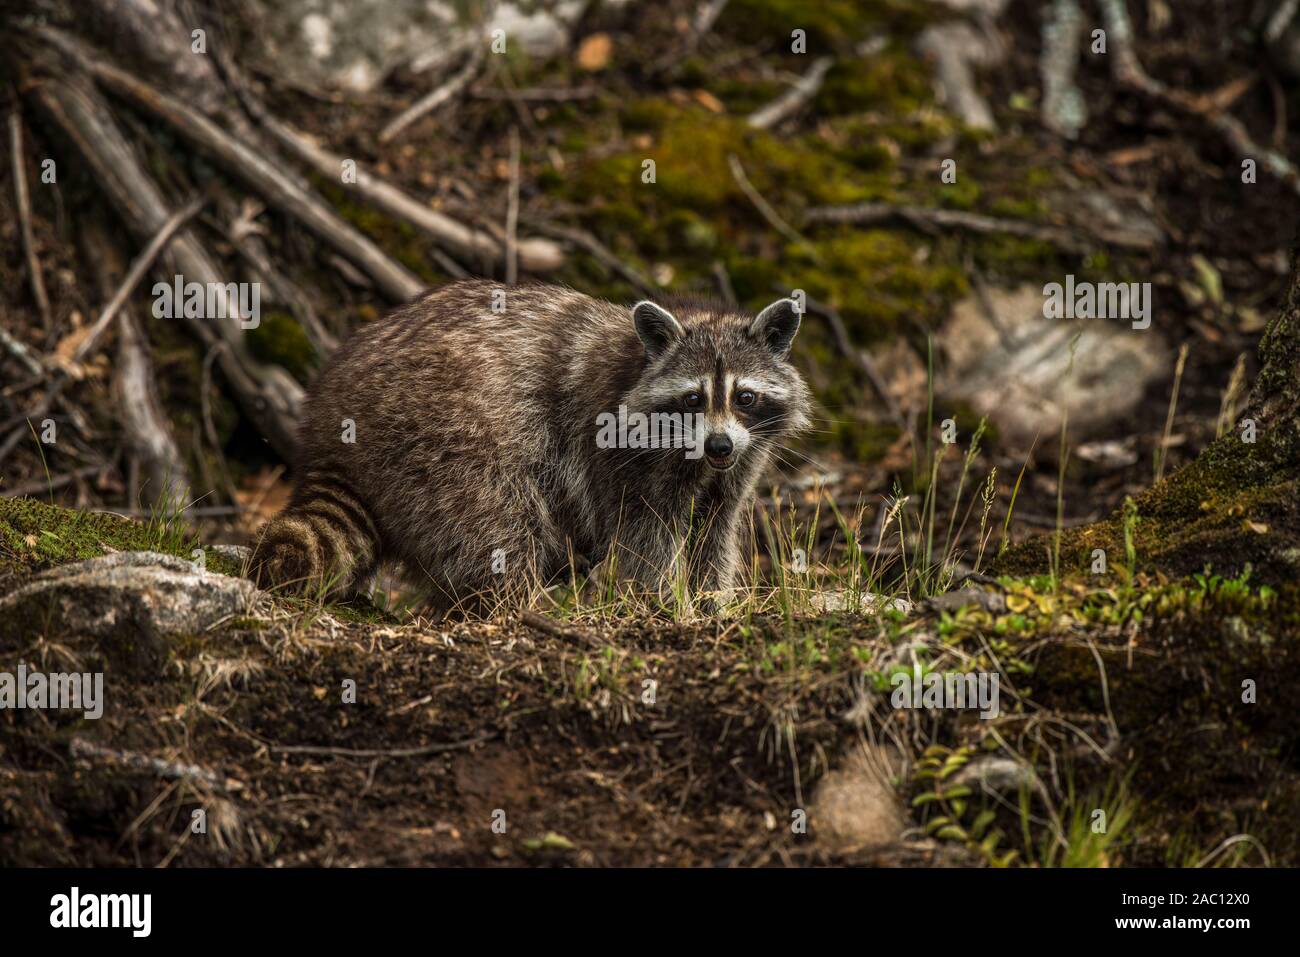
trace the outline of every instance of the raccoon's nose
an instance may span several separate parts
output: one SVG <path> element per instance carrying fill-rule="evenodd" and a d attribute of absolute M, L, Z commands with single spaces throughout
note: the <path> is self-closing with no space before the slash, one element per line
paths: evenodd
<path fill-rule="evenodd" d="M 713 433 L 707 437 L 704 447 L 705 453 L 710 457 L 716 459 L 725 459 L 732 454 L 734 447 L 730 437 L 724 433 Z"/>

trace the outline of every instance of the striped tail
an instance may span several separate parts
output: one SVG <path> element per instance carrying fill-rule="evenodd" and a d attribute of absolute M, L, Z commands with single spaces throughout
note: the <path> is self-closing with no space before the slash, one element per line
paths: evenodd
<path fill-rule="evenodd" d="M 378 530 L 365 505 L 351 489 L 337 479 L 309 472 L 295 489 L 289 505 L 266 526 L 253 553 L 252 566 L 254 579 L 263 587 L 278 586 L 295 591 L 314 591 L 323 589 L 332 594 L 352 591 L 373 574 L 378 563 L 379 543 Z"/>

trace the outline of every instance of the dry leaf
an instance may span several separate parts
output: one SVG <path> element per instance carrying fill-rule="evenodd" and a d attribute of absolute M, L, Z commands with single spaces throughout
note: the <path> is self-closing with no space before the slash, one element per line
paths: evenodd
<path fill-rule="evenodd" d="M 604 33 L 596 33 L 585 38 L 581 43 L 577 51 L 576 58 L 577 65 L 584 70 L 592 72 L 602 70 L 609 64 L 612 54 L 613 45 L 610 36 Z"/>
<path fill-rule="evenodd" d="M 725 108 L 721 101 L 707 90 L 699 89 L 694 91 L 692 95 L 695 101 L 710 111 L 717 114 L 721 114 L 725 112 Z"/>
<path fill-rule="evenodd" d="M 291 491 L 291 486 L 282 480 L 283 467 L 265 468 L 255 474 L 245 478 L 235 493 L 238 504 L 245 509 L 242 520 L 250 529 L 256 528 L 263 522 L 271 518 L 287 505 Z"/>

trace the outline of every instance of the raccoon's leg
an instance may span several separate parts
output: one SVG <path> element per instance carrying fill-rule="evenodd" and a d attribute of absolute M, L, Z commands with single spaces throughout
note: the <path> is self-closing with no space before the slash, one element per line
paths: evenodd
<path fill-rule="evenodd" d="M 349 594 L 355 583 L 362 582 L 375 572 L 379 556 L 379 533 L 369 511 L 359 497 L 341 480 L 319 472 L 309 472 L 295 489 L 289 506 L 268 524 L 255 549 L 252 561 L 254 577 L 260 584 L 282 586 L 298 592 L 324 588 L 331 594 Z"/>
<path fill-rule="evenodd" d="M 632 583 L 639 589 L 662 594 L 672 590 L 673 581 L 684 551 L 684 534 L 675 531 L 657 517 L 651 517 L 634 524 L 623 524 L 615 533 L 604 560 L 601 573 L 619 583 Z"/>
<path fill-rule="evenodd" d="M 732 597 L 737 581 L 740 564 L 739 549 L 739 505 L 730 503 L 710 510 L 701 516 L 695 527 L 689 556 L 690 590 L 695 596 L 708 596 L 717 607 L 726 603 Z"/>

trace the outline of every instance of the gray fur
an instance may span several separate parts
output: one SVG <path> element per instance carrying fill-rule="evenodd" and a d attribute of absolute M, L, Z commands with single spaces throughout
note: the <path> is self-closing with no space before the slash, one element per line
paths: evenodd
<path fill-rule="evenodd" d="M 261 576 L 277 583 L 322 581 L 343 587 L 366 579 L 381 561 L 400 561 L 414 580 L 431 586 L 448 605 L 476 598 L 516 598 L 568 568 L 573 557 L 614 557 L 617 575 L 655 591 L 685 558 L 692 592 L 727 592 L 735 585 L 739 567 L 738 530 L 776 447 L 807 421 L 809 390 L 786 356 L 798 323 L 779 302 L 763 312 L 762 322 L 715 304 L 638 305 L 636 312 L 553 285 L 503 287 L 489 281 L 467 280 L 442 287 L 362 328 L 334 355 L 311 388 L 301 423 L 294 492 L 289 507 L 266 528 L 253 560 Z M 600 449 L 596 442 L 598 414 L 663 409 L 679 386 L 697 382 L 710 431 L 731 437 L 735 463 L 725 471 L 676 449 Z M 736 382 L 759 386 L 754 409 L 738 409 Z M 355 421 L 356 443 L 343 443 L 344 419 Z M 493 312 L 493 294 L 505 296 L 504 310 Z"/>

